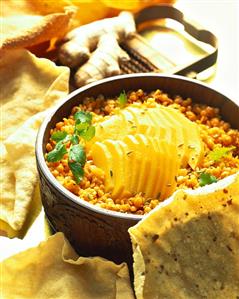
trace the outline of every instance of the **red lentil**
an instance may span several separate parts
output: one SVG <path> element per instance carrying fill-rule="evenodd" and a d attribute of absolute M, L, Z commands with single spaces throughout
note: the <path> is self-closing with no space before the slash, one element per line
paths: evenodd
<path fill-rule="evenodd" d="M 190 120 L 197 123 L 199 127 L 202 140 L 204 144 L 205 152 L 205 156 L 202 164 L 193 171 L 190 167 L 180 169 L 177 179 L 177 189 L 182 188 L 197 188 L 199 185 L 199 176 L 201 172 L 206 171 L 217 178 L 219 180 L 239 170 L 239 131 L 230 127 L 230 124 L 221 119 L 219 109 L 202 104 L 193 103 L 190 98 L 184 99 L 179 96 L 171 98 L 160 90 L 157 90 L 147 94 L 143 90 L 138 90 L 127 93 L 128 103 L 147 101 L 148 107 L 153 107 L 158 103 L 166 106 L 170 106 L 180 111 Z M 143 194 L 139 193 L 129 198 L 112 200 L 110 193 L 105 193 L 104 179 L 104 175 L 103 171 L 94 165 L 89 153 L 87 155 L 87 161 L 84 168 L 85 176 L 79 185 L 76 184 L 67 163 L 67 153 L 60 162 L 47 162 L 48 167 L 52 173 L 66 189 L 79 196 L 79 200 L 84 200 L 100 207 L 116 211 L 137 214 L 141 215 L 149 212 L 160 203 L 158 199 L 145 198 Z M 93 112 L 93 122 L 97 123 L 106 117 L 115 113 L 119 109 L 117 101 L 113 98 L 109 99 L 105 99 L 101 94 L 95 99 L 91 98 L 87 98 L 77 107 L 73 107 L 71 115 L 56 124 L 55 128 L 51 130 L 51 134 L 58 130 L 64 130 L 69 133 L 72 133 L 74 124 L 73 115 L 79 109 Z M 226 156 L 217 161 L 211 161 L 208 157 L 208 153 L 215 148 L 216 145 L 227 146 L 227 147 L 234 146 L 235 149 L 232 154 Z M 46 146 L 46 151 L 49 152 L 54 148 L 56 143 L 51 138 Z M 70 147 L 70 141 L 66 146 Z"/>

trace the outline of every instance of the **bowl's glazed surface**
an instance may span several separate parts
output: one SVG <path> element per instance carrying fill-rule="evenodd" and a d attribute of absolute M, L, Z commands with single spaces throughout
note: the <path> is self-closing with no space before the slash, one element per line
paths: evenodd
<path fill-rule="evenodd" d="M 191 97 L 194 102 L 204 103 L 221 109 L 222 118 L 227 121 L 235 128 L 239 129 L 239 107 L 227 97 L 203 84 L 196 81 L 177 76 L 170 76 L 150 73 L 148 74 L 143 74 L 123 75 L 102 80 L 79 89 L 73 92 L 59 104 L 59 106 L 50 114 L 46 118 L 39 131 L 36 146 L 36 154 L 37 164 L 40 180 L 40 188 L 42 201 L 46 215 L 52 227 L 56 231 L 62 231 L 79 254 L 87 256 L 101 256 L 116 262 L 126 261 L 130 263 L 132 259 L 132 252 L 130 239 L 127 231 L 129 227 L 137 223 L 143 216 L 119 213 L 102 209 L 92 205 L 82 200 L 64 188 L 53 176 L 47 166 L 44 159 L 45 147 L 50 135 L 50 130 L 58 122 L 71 113 L 71 109 L 82 101 L 86 97 L 96 97 L 102 93 L 105 97 L 118 95 L 123 91 L 142 89 L 145 91 L 151 91 L 160 89 L 172 96 L 179 95 L 184 98 Z"/>

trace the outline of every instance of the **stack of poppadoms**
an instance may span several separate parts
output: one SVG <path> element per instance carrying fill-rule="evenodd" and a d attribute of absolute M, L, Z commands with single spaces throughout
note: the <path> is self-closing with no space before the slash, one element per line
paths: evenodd
<path fill-rule="evenodd" d="M 239 197 L 238 193 L 239 174 L 225 178 L 218 183 L 212 184 L 193 191 L 178 190 L 173 196 L 162 203 L 135 226 L 129 229 L 134 251 L 134 291 L 137 298 L 169 298 L 213 298 L 237 298 L 239 293 Z M 4 298 L 102 298 L 134 298 L 133 292 L 131 288 L 127 265 L 125 263 L 118 265 L 99 257 L 84 258 L 78 256 L 60 232 L 35 247 L 19 253 L 1 262 L 2 272 L 1 293 Z M 10 241 L 14 246 L 16 238 Z"/>
<path fill-rule="evenodd" d="M 1 275 L 0 290 L 1 298 L 11 299 L 32 298 L 110 298 L 124 299 L 137 297 L 149 299 L 200 298 L 239 298 L 239 173 L 211 185 L 200 188 L 194 191 L 186 191 L 180 190 L 160 205 L 135 226 L 129 229 L 134 253 L 134 292 L 131 286 L 126 264 L 117 265 L 100 257 L 87 258 L 78 256 L 61 233 L 56 234 L 38 245 L 9 257 L 1 262 Z M 16 252 L 21 251 L 24 240 L 7 238 L 11 236 L 20 236 L 29 215 L 37 180 L 34 149 L 37 131 L 46 114 L 69 90 L 69 68 L 62 66 L 57 66 L 50 60 L 37 57 L 25 48 L 40 51 L 53 40 L 60 38 L 67 32 L 73 15 L 71 9 L 53 14 L 42 16 L 29 14 L 25 6 L 24 16 L 12 15 L 3 19 L 4 29 L 1 38 L 0 56 L 1 124 L 0 147 L 0 185 L 1 191 L 0 212 L 0 234 L 4 236 L 0 238 L 0 244 L 17 247 Z M 20 2 L 9 1 L 11 9 L 18 2 L 17 9 L 22 9 Z"/>

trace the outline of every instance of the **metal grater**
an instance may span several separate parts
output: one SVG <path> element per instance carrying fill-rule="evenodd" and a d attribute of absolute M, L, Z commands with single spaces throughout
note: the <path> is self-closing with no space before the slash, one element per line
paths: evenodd
<path fill-rule="evenodd" d="M 145 8 L 135 15 L 135 20 L 137 27 L 137 32 L 134 37 L 130 40 L 120 45 L 127 52 L 130 57 L 129 61 L 120 62 L 120 67 L 123 73 L 128 74 L 132 73 L 157 72 L 171 74 L 178 74 L 186 76 L 191 76 L 192 72 L 195 76 L 199 73 L 212 66 L 216 63 L 218 50 L 216 36 L 211 32 L 203 28 L 199 25 L 187 20 L 181 11 L 172 6 L 162 5 L 156 5 Z M 163 54 L 160 48 L 155 49 L 150 42 L 141 33 L 140 28 L 145 27 L 152 28 L 151 23 L 160 20 L 170 19 L 176 21 L 184 26 L 184 32 L 188 35 L 191 42 L 195 47 L 200 48 L 204 51 L 204 55 L 200 57 L 194 57 L 194 60 L 184 64 L 185 65 L 179 64 L 171 59 L 167 54 Z M 202 47 L 202 43 L 212 48 L 209 52 Z"/>
<path fill-rule="evenodd" d="M 120 67 L 123 73 L 128 74 L 134 73 L 149 72 L 157 72 L 158 70 L 148 59 L 144 57 L 135 50 L 125 43 L 126 44 L 121 44 L 121 46 L 128 54 L 131 60 L 123 62 L 120 63 Z"/>

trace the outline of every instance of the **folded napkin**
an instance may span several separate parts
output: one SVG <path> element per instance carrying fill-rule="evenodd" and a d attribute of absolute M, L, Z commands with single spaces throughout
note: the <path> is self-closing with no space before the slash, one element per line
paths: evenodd
<path fill-rule="evenodd" d="M 130 284 L 128 269 L 125 263 L 118 265 L 99 257 L 86 258 L 78 256 L 64 237 L 63 233 L 58 233 L 41 243 L 37 247 L 29 249 L 7 259 L 0 263 L 2 274 L 0 282 L 0 293 L 3 299 L 25 299 L 30 298 L 47 299 L 51 298 L 58 299 L 69 299 L 73 298 L 90 299 L 94 298 L 103 299 L 133 299 L 134 297 Z"/>
<path fill-rule="evenodd" d="M 69 80 L 69 69 L 63 66 L 59 67 L 49 60 L 37 58 L 25 49 L 11 51 L 2 55 L 0 63 L 0 88 L 1 92 L 0 96 L 1 118 L 0 149 L 0 188 L 1 192 L 0 211 L 0 219 L 6 222 L 15 230 L 20 230 L 25 222 L 37 180 L 37 174 L 35 160 L 35 142 L 38 129 L 48 109 L 56 104 L 58 100 L 65 96 L 68 92 Z M 0 233 L 6 234 L 0 226 Z"/>

